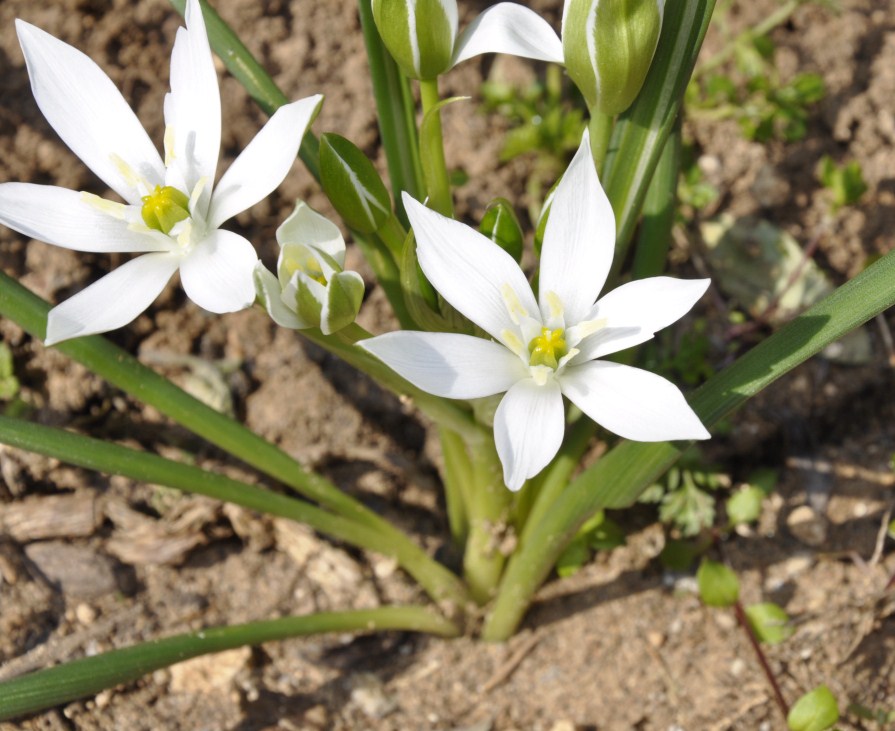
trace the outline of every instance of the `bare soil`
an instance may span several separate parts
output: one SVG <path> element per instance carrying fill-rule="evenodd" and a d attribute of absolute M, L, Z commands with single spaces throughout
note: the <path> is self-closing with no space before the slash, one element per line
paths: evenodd
<path fill-rule="evenodd" d="M 668 573 L 656 560 L 666 536 L 652 513 L 616 516 L 629 530 L 628 543 L 542 590 L 520 633 L 504 646 L 397 634 L 299 639 L 200 659 L 0 729 L 273 729 L 662 730 L 783 729 L 770 689 L 733 614 L 701 606 L 691 576 Z M 77 469 L 0 446 L 0 661 L 0 679 L 86 654 L 190 629 L 298 613 L 422 599 L 390 562 L 331 544 L 311 532 L 198 498 Z M 796 634 L 766 652 L 789 702 L 823 682 L 841 699 L 875 709 L 895 710 L 895 604 L 886 588 L 895 560 L 883 529 L 893 508 L 891 456 L 895 450 L 892 364 L 883 320 L 867 326 L 874 350 L 860 367 L 818 360 L 805 364 L 746 407 L 710 450 L 737 481 L 759 466 L 776 467 L 783 475 L 756 528 L 723 543 L 724 556 L 741 575 L 745 602 L 776 601 L 795 618 Z M 438 449 L 420 415 L 290 331 L 280 330 L 259 310 L 215 318 L 193 306 L 174 283 L 137 322 L 109 337 L 182 385 L 233 410 L 254 429 L 407 529 L 432 552 L 446 552 L 448 536 L 437 481 Z M 840 13 L 806 5 L 773 34 L 779 72 L 815 71 L 823 76 L 829 93 L 810 116 L 808 136 L 795 144 L 746 142 L 733 121 L 687 122 L 703 169 L 722 194 L 713 209 L 766 218 L 805 244 L 817 239 L 816 261 L 837 284 L 858 273 L 872 256 L 892 249 L 895 210 L 895 7 L 884 0 L 842 0 Z M 13 21 L 22 17 L 90 54 L 118 84 L 155 140 L 160 141 L 170 48 L 179 19 L 164 1 L 6 0 L 0 6 L 0 180 L 40 182 L 103 193 L 101 185 L 57 138 L 34 105 Z M 337 131 L 378 157 L 378 135 L 354 3 L 230 0 L 217 6 L 290 98 L 327 94 L 315 131 Z M 254 479 L 256 475 L 30 338 L 11 322 L 0 320 L 0 335 L 13 351 L 28 419 L 78 429 Z M 445 93 L 474 95 L 474 102 L 444 111 L 449 163 L 471 177 L 457 192 L 458 214 L 475 222 L 490 199 L 501 194 L 526 206 L 525 183 L 534 161 L 497 162 L 505 120 L 477 112 L 476 88 L 484 74 L 499 72 L 523 81 L 534 77 L 529 63 L 483 59 L 464 64 L 445 78 Z M 46 299 L 60 302 L 120 262 L 119 258 L 70 252 L 27 239 L 0 228 L 0 266 Z M 299 163 L 277 193 L 231 223 L 273 264 L 276 228 L 299 196 L 336 217 Z M 834 214 L 813 170 L 824 154 L 860 162 L 870 189 L 860 203 Z M 264 117 L 221 67 L 225 166 L 261 127 Z M 695 224 L 680 230 L 674 257 L 683 276 L 703 267 Z M 733 28 L 744 28 L 770 14 L 778 2 L 734 2 L 726 17 Z M 371 286 L 361 323 L 379 332 L 390 327 L 381 292 Z M 715 288 L 700 312 L 722 336 L 731 302 Z M 558 28 L 561 3 L 531 2 Z M 841 729 L 883 728 L 848 715 Z M 490 3 L 460 2 L 465 21 Z M 211 379 L 191 356 L 223 365 Z M 719 367 L 726 359 L 720 334 L 713 357 Z M 718 51 L 719 36 L 711 33 L 705 53 Z M 808 506 L 808 526 L 791 524 Z M 358 253 L 350 259 L 370 279 Z"/>

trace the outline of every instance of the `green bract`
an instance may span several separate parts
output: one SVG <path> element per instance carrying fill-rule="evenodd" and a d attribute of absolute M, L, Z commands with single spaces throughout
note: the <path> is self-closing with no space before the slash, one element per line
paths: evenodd
<path fill-rule="evenodd" d="M 258 262 L 254 273 L 256 290 L 261 301 L 274 321 L 284 327 L 295 329 L 319 328 L 325 335 L 335 332 L 354 322 L 362 301 L 364 290 L 363 280 L 356 272 L 343 270 L 345 255 L 345 242 L 337 226 L 299 200 L 293 213 L 277 230 L 277 239 L 281 247 L 276 276 Z"/>
<path fill-rule="evenodd" d="M 340 135 L 328 133 L 321 136 L 320 155 L 320 165 L 321 183 L 328 198 L 348 226 L 361 233 L 373 233 L 381 228 L 391 216 L 391 206 L 389 194 L 373 164 L 359 148 Z"/>
<path fill-rule="evenodd" d="M 651 63 L 661 30 L 664 0 L 566 0 L 563 19 L 562 40 L 565 63 L 570 76 L 584 96 L 590 109 L 608 115 L 615 115 L 627 110 L 639 92 Z"/>
<path fill-rule="evenodd" d="M 517 263 L 521 260 L 523 248 L 523 236 L 521 228 L 511 203 L 506 198 L 496 198 L 487 207 L 480 224 L 480 232 L 512 256 Z"/>
<path fill-rule="evenodd" d="M 458 29 L 458 13 L 455 0 L 372 0 L 374 19 L 385 46 L 403 71 L 410 77 L 420 79 L 433 79 L 450 68 Z"/>

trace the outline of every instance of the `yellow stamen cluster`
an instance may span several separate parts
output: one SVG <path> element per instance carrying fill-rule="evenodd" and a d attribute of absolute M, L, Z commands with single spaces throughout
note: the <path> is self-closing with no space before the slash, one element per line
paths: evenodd
<path fill-rule="evenodd" d="M 286 270 L 290 277 L 297 271 L 301 271 L 308 277 L 324 286 L 327 286 L 327 279 L 320 263 L 316 257 L 305 246 L 291 246 L 284 250 L 284 256 L 281 264 Z"/>
<path fill-rule="evenodd" d="M 564 335 L 564 330 L 560 328 L 552 330 L 543 326 L 540 335 L 532 339 L 529 344 L 530 358 L 530 366 L 544 365 L 556 369 L 561 358 L 568 354 L 568 350 Z"/>
<path fill-rule="evenodd" d="M 171 186 L 161 186 L 157 185 L 151 194 L 142 197 L 143 204 L 141 212 L 143 220 L 148 227 L 168 234 L 177 223 L 190 217 L 188 197 L 181 191 Z"/>

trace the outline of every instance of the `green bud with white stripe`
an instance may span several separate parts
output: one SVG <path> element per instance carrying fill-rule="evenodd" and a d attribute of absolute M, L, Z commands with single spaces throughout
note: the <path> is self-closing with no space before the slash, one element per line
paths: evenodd
<path fill-rule="evenodd" d="M 392 214 L 390 196 L 373 164 L 357 146 L 345 138 L 333 133 L 324 133 L 320 139 L 320 173 L 322 187 L 333 206 L 349 227 L 361 233 L 367 234 L 376 232 L 388 221 Z"/>
<path fill-rule="evenodd" d="M 582 93 L 590 109 L 611 116 L 621 113 L 633 103 L 643 84 L 657 46 L 661 28 L 665 0 L 566 0 L 564 9 L 562 35 L 564 58 L 569 75 Z"/>
<path fill-rule="evenodd" d="M 521 260 L 523 249 L 523 235 L 521 227 L 510 202 L 504 198 L 496 198 L 487 207 L 479 227 L 480 232 L 490 239 L 513 257 L 517 263 Z"/>
<path fill-rule="evenodd" d="M 412 78 L 427 80 L 433 79 L 450 68 L 458 29 L 458 13 L 456 0 L 373 0 L 372 7 L 375 22 L 385 46 L 405 74 Z"/>

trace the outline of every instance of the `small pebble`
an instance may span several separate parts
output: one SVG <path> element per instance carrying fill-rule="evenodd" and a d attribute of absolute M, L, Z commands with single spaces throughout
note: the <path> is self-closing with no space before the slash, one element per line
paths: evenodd
<path fill-rule="evenodd" d="M 825 518 L 814 511 L 810 506 L 802 505 L 793 510 L 787 517 L 786 521 L 789 532 L 800 542 L 811 547 L 818 547 L 826 541 L 827 533 L 827 522 Z"/>
<path fill-rule="evenodd" d="M 77 618 L 78 622 L 85 626 L 91 625 L 97 619 L 97 611 L 89 605 L 85 603 L 79 603 L 75 610 L 75 617 Z"/>

